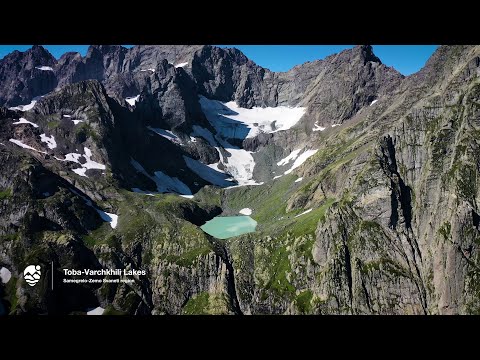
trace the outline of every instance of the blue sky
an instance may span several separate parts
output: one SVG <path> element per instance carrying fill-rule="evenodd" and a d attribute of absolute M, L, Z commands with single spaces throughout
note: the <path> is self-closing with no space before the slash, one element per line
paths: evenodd
<path fill-rule="evenodd" d="M 228 45 L 228 47 L 236 47 L 245 53 L 245 55 L 260 65 L 274 71 L 286 71 L 290 69 L 294 66 L 305 62 L 324 58 L 329 55 L 336 53 L 345 49 L 353 47 L 353 45 Z M 374 52 L 386 65 L 394 67 L 404 75 L 409 75 L 419 70 L 425 63 L 438 46 L 434 45 L 373 45 Z M 54 56 L 58 58 L 64 53 L 68 51 L 78 51 L 84 56 L 88 48 L 88 45 L 44 45 Z M 0 45 L 0 59 L 14 50 L 24 51 L 31 47 L 31 45 Z M 227 45 L 219 45 L 223 47 Z"/>

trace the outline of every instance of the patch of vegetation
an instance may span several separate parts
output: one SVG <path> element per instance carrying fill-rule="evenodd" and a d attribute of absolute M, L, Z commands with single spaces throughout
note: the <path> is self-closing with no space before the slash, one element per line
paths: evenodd
<path fill-rule="evenodd" d="M 11 197 L 12 197 L 12 190 L 10 189 L 3 189 L 5 190 L 0 190 L 0 201 L 7 199 Z"/>
<path fill-rule="evenodd" d="M 220 189 L 210 186 L 204 186 L 200 191 L 195 194 L 195 199 L 200 202 L 205 204 L 218 206 L 221 207 L 222 205 L 222 189 Z"/>
<path fill-rule="evenodd" d="M 308 234 L 312 234 L 315 233 L 319 221 L 324 221 L 326 212 L 328 209 L 336 200 L 335 198 L 328 198 L 321 206 L 313 210 L 306 214 L 302 215 L 295 219 L 295 221 L 292 225 L 288 230 L 292 235 L 296 237 Z M 304 211 L 298 211 L 300 213 Z"/>
<path fill-rule="evenodd" d="M 179 265 L 185 267 L 189 267 L 196 264 L 197 261 L 200 257 L 205 256 L 212 252 L 212 248 L 205 246 L 188 250 L 179 256 L 169 255 L 166 259 Z"/>
<path fill-rule="evenodd" d="M 103 223 L 100 227 L 94 230 L 88 234 L 83 236 L 83 242 L 87 247 L 92 248 L 96 245 L 105 244 L 116 248 L 118 244 L 118 240 L 108 223 Z"/>
<path fill-rule="evenodd" d="M 91 137 L 93 141 L 97 143 L 100 142 L 100 138 L 96 131 L 95 131 L 91 125 L 85 122 L 81 123 L 75 127 L 75 135 L 77 139 L 81 142 L 84 142 L 87 138 Z"/>
<path fill-rule="evenodd" d="M 478 271 L 479 267 L 476 263 L 475 266 L 470 268 L 467 274 L 466 281 L 466 293 L 469 294 L 470 301 L 467 302 L 466 307 L 466 313 L 473 315 L 480 315 L 480 272 Z"/>
<path fill-rule="evenodd" d="M 470 165 L 465 164 L 458 168 L 459 175 L 457 183 L 457 187 L 459 194 L 467 200 L 474 201 L 477 191 L 476 187 L 477 177 L 477 173 L 475 169 Z"/>
<path fill-rule="evenodd" d="M 290 262 L 288 258 L 288 253 L 285 246 L 279 246 L 273 253 L 268 260 L 268 264 L 265 264 L 270 272 L 270 277 L 268 283 L 264 287 L 264 291 L 273 290 L 277 294 L 281 296 L 285 296 L 290 299 L 295 295 L 295 289 L 292 284 L 288 281 L 287 277 L 287 273 L 291 273 L 292 271 Z"/>
<path fill-rule="evenodd" d="M 59 122 L 55 120 L 52 120 L 47 122 L 47 127 L 51 130 L 52 130 L 58 127 L 60 123 Z"/>
<path fill-rule="evenodd" d="M 378 260 L 368 262 L 364 263 L 361 263 L 360 270 L 363 274 L 367 274 L 374 271 L 379 271 L 388 274 L 393 277 L 401 277 L 412 278 L 412 276 L 407 270 L 403 268 L 392 260 L 385 257 L 383 257 Z"/>
<path fill-rule="evenodd" d="M 448 222 L 444 222 L 438 231 L 441 236 L 445 239 L 443 240 L 448 240 L 450 239 L 451 229 L 451 223 L 447 221 Z"/>
<path fill-rule="evenodd" d="M 13 241 L 17 239 L 19 237 L 20 233 L 13 233 L 15 234 L 1 235 L 0 234 L 0 239 L 2 242 Z"/>
<path fill-rule="evenodd" d="M 313 293 L 311 290 L 307 290 L 302 292 L 298 295 L 297 296 L 295 300 L 295 303 L 299 311 L 303 314 L 307 314 L 311 313 L 312 307 L 312 303 Z"/>
<path fill-rule="evenodd" d="M 285 214 L 286 204 L 293 189 L 292 185 L 297 176 L 290 174 L 282 177 L 273 182 L 273 184 L 237 188 L 225 190 L 226 204 L 231 208 L 239 210 L 246 207 L 253 209 L 252 218 L 258 222 L 260 227 L 265 224 L 276 220 Z"/>
<path fill-rule="evenodd" d="M 183 309 L 183 313 L 187 315 L 204 315 L 208 314 L 207 310 L 209 301 L 210 294 L 207 292 L 203 292 L 189 299 L 184 308 Z"/>
<path fill-rule="evenodd" d="M 105 309 L 103 315 L 126 315 L 126 313 L 122 311 L 115 309 L 112 305 L 108 305 Z"/>
<path fill-rule="evenodd" d="M 225 294 L 211 294 L 207 292 L 202 292 L 188 300 L 183 309 L 183 314 L 188 315 L 209 315 L 228 314 L 228 302 Z"/>

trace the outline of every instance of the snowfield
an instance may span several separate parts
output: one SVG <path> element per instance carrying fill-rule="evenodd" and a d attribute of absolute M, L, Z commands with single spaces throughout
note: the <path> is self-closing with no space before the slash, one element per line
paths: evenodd
<path fill-rule="evenodd" d="M 45 96 L 39 96 L 34 98 L 33 98 L 31 102 L 29 104 L 23 105 L 19 105 L 14 107 L 10 107 L 9 110 L 17 110 L 22 111 L 22 112 L 31 110 L 35 105 L 39 99 L 43 98 Z"/>
<path fill-rule="evenodd" d="M 95 209 L 98 213 L 104 222 L 109 222 L 111 227 L 114 229 L 116 228 L 118 221 L 118 215 L 110 213 L 108 213 L 98 209 Z"/>
<path fill-rule="evenodd" d="M 295 218 L 299 217 L 308 213 L 312 211 L 314 209 L 309 209 L 295 216 Z"/>
<path fill-rule="evenodd" d="M 34 68 L 44 71 L 53 71 L 53 68 L 49 66 L 37 66 Z"/>
<path fill-rule="evenodd" d="M 282 159 L 278 162 L 277 163 L 278 166 L 283 166 L 287 164 L 291 161 L 295 160 L 298 156 L 300 152 L 303 149 L 297 149 L 299 150 L 295 150 L 290 154 L 286 157 Z"/>
<path fill-rule="evenodd" d="M 177 144 L 181 144 L 181 141 L 172 131 L 158 128 L 153 128 L 149 126 L 147 128 L 152 131 L 165 138 L 172 142 Z"/>
<path fill-rule="evenodd" d="M 214 185 L 222 187 L 227 187 L 234 184 L 227 180 L 228 176 L 218 168 L 218 163 L 206 165 L 196 160 L 184 155 L 183 157 L 188 168 L 198 175 L 198 176 Z"/>
<path fill-rule="evenodd" d="M 90 149 L 84 146 L 84 154 L 74 153 L 70 153 L 66 154 L 64 159 L 62 159 L 55 157 L 56 160 L 63 161 L 74 162 L 82 166 L 80 168 L 71 170 L 80 176 L 87 177 L 86 172 L 89 168 L 90 169 L 106 170 L 106 165 L 91 160 L 92 153 Z M 82 164 L 79 160 L 82 156 L 85 158 L 86 162 Z"/>
<path fill-rule="evenodd" d="M 255 136 L 262 132 L 274 132 L 287 129 L 297 123 L 303 114 L 305 110 L 304 108 L 290 108 L 286 107 L 270 108 L 260 108 L 246 109 L 238 107 L 234 102 L 224 103 L 200 96 L 199 102 L 205 115 L 218 134 L 214 135 L 209 131 L 200 127 L 193 127 L 194 132 L 190 135 L 204 137 L 211 146 L 215 147 L 219 153 L 221 160 L 226 170 L 239 184 L 235 186 L 254 185 L 261 185 L 253 180 L 253 170 L 255 166 L 255 161 L 252 155 L 253 153 L 240 148 L 231 144 L 227 139 L 242 139 Z M 218 145 L 221 145 L 228 154 L 224 156 Z"/>
<path fill-rule="evenodd" d="M 46 154 L 47 154 L 46 152 L 38 150 L 30 146 L 25 144 L 18 140 L 13 139 L 9 139 L 9 141 L 23 148 L 35 151 L 39 153 Z"/>
<path fill-rule="evenodd" d="M 103 315 L 103 314 L 105 310 L 105 309 L 101 307 L 97 307 L 97 308 L 87 311 L 87 315 Z"/>
<path fill-rule="evenodd" d="M 17 120 L 19 121 L 13 123 L 14 125 L 23 124 L 29 124 L 33 126 L 34 128 L 38 128 L 38 125 L 34 123 L 29 121 L 26 119 L 22 117 Z"/>
<path fill-rule="evenodd" d="M 289 129 L 295 125 L 305 113 L 306 108 L 302 107 L 288 107 L 284 106 L 272 107 L 254 107 L 251 109 L 241 108 L 233 101 L 225 103 L 200 96 L 200 105 L 207 118 L 221 136 L 226 139 L 236 138 L 241 139 L 254 137 L 261 133 L 274 133 L 280 131 Z"/>
<path fill-rule="evenodd" d="M 118 215 L 106 212 L 97 208 L 93 205 L 92 201 L 87 198 L 79 193 L 79 192 L 73 189 L 70 189 L 70 191 L 84 200 L 87 206 L 89 206 L 95 209 L 100 216 L 104 222 L 109 222 L 110 225 L 113 229 L 117 227 L 118 221 Z"/>
<path fill-rule="evenodd" d="M 129 105 L 134 106 L 137 101 L 139 100 L 140 94 L 134 97 L 129 97 L 125 98 L 126 101 Z"/>
<path fill-rule="evenodd" d="M 156 183 L 158 193 L 176 193 L 180 195 L 187 195 L 191 196 L 192 193 L 189 187 L 176 177 L 171 177 L 160 171 L 155 171 L 153 176 L 148 173 L 143 167 L 142 165 L 132 158 L 131 160 L 131 164 L 138 172 L 143 174 Z M 155 193 L 145 192 L 135 187 L 132 191 L 142 193 L 155 195 L 153 194 Z"/>
<path fill-rule="evenodd" d="M 11 278 L 11 271 L 8 269 L 4 267 L 0 267 L 0 279 L 3 284 L 5 284 L 9 282 Z"/>
<path fill-rule="evenodd" d="M 53 135 L 52 135 L 49 137 L 44 133 L 40 135 L 41 139 L 42 142 L 46 143 L 49 149 L 53 149 L 57 147 L 57 144 L 55 140 Z"/>
<path fill-rule="evenodd" d="M 174 64 L 175 68 L 183 67 L 188 65 L 188 62 L 183 62 L 175 65 Z"/>
<path fill-rule="evenodd" d="M 197 125 L 192 125 L 193 133 L 189 136 L 198 137 L 203 137 L 211 146 L 216 148 L 219 146 L 213 135 L 210 131 L 210 130 L 204 128 Z"/>
<path fill-rule="evenodd" d="M 316 131 L 324 131 L 326 128 L 319 125 L 317 124 L 319 123 L 315 122 L 314 127 L 312 130 L 315 132 Z"/>
<path fill-rule="evenodd" d="M 295 161 L 290 169 L 284 172 L 286 173 L 283 174 L 288 174 L 292 172 L 292 171 L 300 166 L 309 158 L 315 154 L 318 150 L 308 150 L 306 151 L 300 155 L 298 157 Z"/>
<path fill-rule="evenodd" d="M 252 210 L 249 208 L 244 208 L 239 211 L 239 213 L 243 215 L 247 215 L 248 216 L 252 214 Z"/>

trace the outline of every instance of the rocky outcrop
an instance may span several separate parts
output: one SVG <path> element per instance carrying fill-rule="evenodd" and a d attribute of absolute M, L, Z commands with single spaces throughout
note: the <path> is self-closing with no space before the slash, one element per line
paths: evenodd
<path fill-rule="evenodd" d="M 57 64 L 55 58 L 46 50 L 41 46 L 35 46 L 25 52 L 15 51 L 0 60 L 0 104 L 3 106 L 14 106 L 22 104 L 28 104 L 34 98 L 45 94 L 53 90 L 57 84 L 57 79 L 52 68 Z"/>

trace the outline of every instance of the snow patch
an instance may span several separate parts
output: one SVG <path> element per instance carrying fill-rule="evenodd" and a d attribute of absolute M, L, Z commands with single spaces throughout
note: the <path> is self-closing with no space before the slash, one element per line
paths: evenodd
<path fill-rule="evenodd" d="M 295 216 L 295 218 L 299 217 L 308 213 L 312 211 L 314 209 L 309 209 Z"/>
<path fill-rule="evenodd" d="M 82 164 L 82 167 L 89 169 L 96 169 L 105 170 L 106 168 L 107 167 L 103 164 L 98 163 L 92 160 L 91 159 L 92 154 L 91 150 L 86 147 L 84 147 L 84 149 L 85 155 L 83 155 L 86 160 L 86 163 Z"/>
<path fill-rule="evenodd" d="M 226 179 L 226 174 L 219 170 L 217 163 L 208 165 L 206 165 L 196 160 L 184 155 L 183 157 L 186 164 L 188 168 L 198 175 L 198 176 L 214 185 L 222 187 L 226 187 L 232 185 L 232 183 Z"/>
<path fill-rule="evenodd" d="M 46 143 L 49 149 L 53 149 L 57 147 L 57 143 L 56 142 L 53 135 L 49 137 L 44 133 L 40 135 L 40 137 L 42 142 Z"/>
<path fill-rule="evenodd" d="M 302 149 L 297 149 L 299 150 L 295 150 L 290 154 L 286 157 L 282 159 L 278 162 L 277 163 L 278 166 L 281 166 L 285 165 L 291 161 L 296 159 L 297 158 L 299 154 Z"/>
<path fill-rule="evenodd" d="M 34 107 L 38 100 L 44 97 L 45 96 L 40 96 L 33 98 L 31 102 L 29 104 L 23 105 L 19 105 L 14 107 L 10 107 L 9 110 L 30 111 L 28 110 L 30 110 Z"/>
<path fill-rule="evenodd" d="M 340 124 L 332 124 L 331 126 L 332 128 L 335 127 L 342 125 Z"/>
<path fill-rule="evenodd" d="M 85 172 L 90 169 L 106 170 L 106 165 L 91 160 L 92 153 L 90 149 L 84 146 L 84 155 L 76 153 L 69 153 L 65 155 L 65 159 L 61 159 L 56 157 L 54 158 L 60 161 L 65 161 L 74 162 L 82 166 L 80 168 L 71 170 L 81 176 L 88 177 Z M 86 162 L 82 164 L 79 160 L 82 156 L 85 158 Z"/>
<path fill-rule="evenodd" d="M 155 196 L 156 194 L 156 193 L 145 191 L 138 188 L 132 188 L 131 190 L 136 193 L 145 194 L 143 195 L 151 196 Z"/>
<path fill-rule="evenodd" d="M 273 133 L 291 128 L 298 122 L 305 112 L 306 108 L 302 107 L 288 107 L 284 106 L 272 107 L 255 107 L 248 109 L 240 107 L 233 101 L 225 103 L 200 96 L 199 100 L 201 107 L 207 118 L 221 136 L 226 139 L 233 138 L 241 139 L 254 137 L 261 133 Z"/>
<path fill-rule="evenodd" d="M 284 175 L 276 175 L 278 176 L 274 176 L 273 179 L 274 180 L 282 177 Z"/>
<path fill-rule="evenodd" d="M 118 215 L 110 213 L 105 212 L 101 210 L 95 208 L 95 209 L 102 219 L 103 221 L 108 222 L 109 222 L 111 227 L 114 229 L 115 229 L 118 223 Z"/>
<path fill-rule="evenodd" d="M 315 122 L 314 127 L 312 130 L 315 131 L 324 131 L 325 129 L 326 128 L 319 125 L 318 126 L 318 122 Z"/>
<path fill-rule="evenodd" d="M 37 66 L 34 68 L 44 71 L 53 71 L 53 68 L 49 66 Z"/>
<path fill-rule="evenodd" d="M 196 138 L 192 136 L 190 136 L 190 141 L 195 143 L 196 142 Z"/>
<path fill-rule="evenodd" d="M 252 157 L 253 152 L 247 151 L 239 148 L 228 143 L 227 141 L 216 138 L 222 146 L 230 155 L 226 157 L 226 162 L 224 158 L 223 164 L 229 174 L 237 181 L 238 185 L 258 185 L 260 184 L 253 180 L 253 170 L 255 166 L 255 162 L 253 156 Z"/>
<path fill-rule="evenodd" d="M 178 195 L 185 198 L 192 199 L 194 198 L 194 195 Z"/>
<path fill-rule="evenodd" d="M 183 67 L 189 64 L 187 63 L 189 62 L 183 62 L 175 65 L 174 64 L 175 68 Z"/>
<path fill-rule="evenodd" d="M 143 72 L 150 71 L 153 73 L 155 72 L 155 68 L 151 68 L 147 69 L 142 69 L 139 71 Z"/>
<path fill-rule="evenodd" d="M 36 128 L 38 128 L 38 125 L 32 122 L 31 122 L 26 119 L 22 117 L 17 120 L 19 121 L 13 123 L 14 125 L 23 124 L 29 124 Z"/>
<path fill-rule="evenodd" d="M 11 271 L 8 269 L 4 267 L 1 267 L 0 270 L 0 279 L 3 284 L 5 284 L 9 282 L 11 278 Z"/>
<path fill-rule="evenodd" d="M 134 106 L 137 101 L 139 100 L 140 94 L 134 97 L 129 97 L 125 98 L 126 101 L 129 105 Z"/>
<path fill-rule="evenodd" d="M 74 124 L 75 125 L 76 125 L 81 122 L 84 122 L 84 120 L 72 119 L 71 119 Z M 63 115 L 63 117 L 67 118 L 71 118 L 73 116 L 69 115 Z"/>
<path fill-rule="evenodd" d="M 301 154 L 295 161 L 290 169 L 284 172 L 284 174 L 288 174 L 292 172 L 295 169 L 302 165 L 307 159 L 315 154 L 318 150 L 319 149 L 315 150 L 308 150 Z"/>
<path fill-rule="evenodd" d="M 240 210 L 239 213 L 245 215 L 249 216 L 250 215 L 252 214 L 252 210 L 249 208 L 244 208 Z"/>
<path fill-rule="evenodd" d="M 132 158 L 131 161 L 132 166 L 139 172 L 143 174 L 156 183 L 158 193 L 176 193 L 180 195 L 192 195 L 192 193 L 188 186 L 176 177 L 171 177 L 167 175 L 160 171 L 154 172 L 154 176 L 152 176 L 144 169 L 142 165 Z"/>
<path fill-rule="evenodd" d="M 71 170 L 80 176 L 85 177 L 89 177 L 86 174 L 87 169 L 85 168 L 79 168 Z"/>
<path fill-rule="evenodd" d="M 84 200 L 87 206 L 89 206 L 95 209 L 102 219 L 103 221 L 108 222 L 109 222 L 112 228 L 116 228 L 116 227 L 118 223 L 118 215 L 110 213 L 104 212 L 104 211 L 97 208 L 93 205 L 92 201 L 85 197 L 75 190 L 74 189 L 70 189 L 70 191 Z"/>
<path fill-rule="evenodd" d="M 172 131 L 158 128 L 153 128 L 149 126 L 147 128 L 152 131 L 174 143 L 181 144 L 181 141 Z"/>
<path fill-rule="evenodd" d="M 374 105 L 378 100 L 379 99 L 377 99 L 373 100 L 370 104 L 370 106 Z"/>
<path fill-rule="evenodd" d="M 193 132 L 190 136 L 202 137 L 213 147 L 218 147 L 218 144 L 213 135 L 209 130 L 197 125 L 192 125 Z"/>
<path fill-rule="evenodd" d="M 300 177 L 294 181 L 296 183 L 301 182 L 303 179 L 303 177 Z"/>
<path fill-rule="evenodd" d="M 23 148 L 35 151 L 40 153 L 47 154 L 46 152 L 38 150 L 30 146 L 25 144 L 18 140 L 13 139 L 9 139 L 9 141 Z"/>
<path fill-rule="evenodd" d="M 98 307 L 89 311 L 87 311 L 87 315 L 103 315 L 103 314 L 105 310 L 105 309 L 101 307 Z"/>

